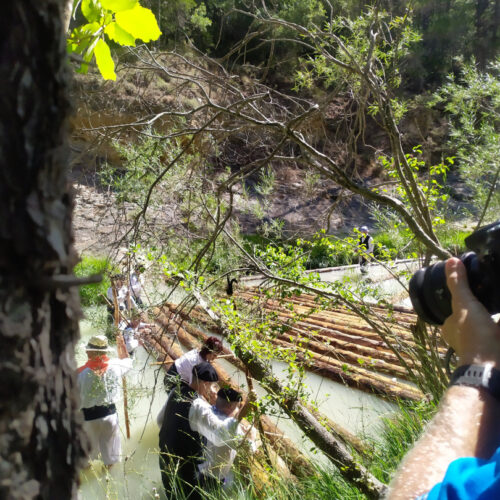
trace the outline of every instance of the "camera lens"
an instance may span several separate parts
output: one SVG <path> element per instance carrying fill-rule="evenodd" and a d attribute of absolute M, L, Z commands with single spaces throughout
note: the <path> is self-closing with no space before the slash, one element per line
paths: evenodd
<path fill-rule="evenodd" d="M 491 314 L 500 313 L 500 288 L 498 284 L 500 280 L 500 220 L 494 223 L 483 227 L 468 236 L 465 240 L 467 248 L 473 251 L 463 254 L 460 258 L 465 267 L 469 286 L 472 292 Z M 411 279 L 409 285 L 410 298 L 415 311 L 421 319 L 431 324 L 441 325 L 452 312 L 451 303 L 451 295 L 446 285 L 445 262 L 443 261 L 417 271 Z"/>
<path fill-rule="evenodd" d="M 451 296 L 446 284 L 446 278 L 444 269 L 445 263 L 441 261 L 431 266 L 421 269 L 414 274 L 409 284 L 409 288 L 410 298 L 416 313 L 425 321 L 431 324 L 441 325 L 451 313 Z"/>

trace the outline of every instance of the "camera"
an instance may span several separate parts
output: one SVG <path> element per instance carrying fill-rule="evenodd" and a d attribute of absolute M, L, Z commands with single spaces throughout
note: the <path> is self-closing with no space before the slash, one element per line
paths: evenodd
<path fill-rule="evenodd" d="M 472 292 L 491 314 L 500 313 L 500 219 L 498 221 L 483 227 L 474 232 L 465 239 L 466 246 L 470 251 L 461 255 L 460 259 L 466 267 L 469 286 Z M 428 267 L 418 270 L 411 279 L 409 285 L 410 298 L 415 311 L 419 317 L 428 323 L 441 326 L 452 312 L 451 303 L 451 295 L 446 284 L 445 262 L 441 261 Z"/>

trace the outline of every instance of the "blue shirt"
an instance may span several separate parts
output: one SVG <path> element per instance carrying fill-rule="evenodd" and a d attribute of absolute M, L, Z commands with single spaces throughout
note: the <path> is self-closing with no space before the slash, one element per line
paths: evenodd
<path fill-rule="evenodd" d="M 470 500 L 474 499 L 481 500 L 500 499 L 500 449 L 499 447 L 490 459 L 468 458 L 462 458 L 455 460 L 449 465 L 442 482 L 437 484 L 426 494 L 417 498 L 420 500 Z"/>

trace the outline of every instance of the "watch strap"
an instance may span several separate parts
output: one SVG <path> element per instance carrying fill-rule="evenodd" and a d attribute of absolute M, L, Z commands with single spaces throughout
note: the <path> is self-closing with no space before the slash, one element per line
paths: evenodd
<path fill-rule="evenodd" d="M 475 387 L 481 387 L 488 391 L 492 396 L 499 400 L 500 400 L 500 370 L 494 369 L 491 364 L 479 365 L 462 365 L 455 370 L 451 378 L 449 386 L 458 385 L 463 385 Z"/>

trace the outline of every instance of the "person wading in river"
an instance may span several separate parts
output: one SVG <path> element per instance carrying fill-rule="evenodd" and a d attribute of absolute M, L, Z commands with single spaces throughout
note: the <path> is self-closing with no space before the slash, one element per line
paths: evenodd
<path fill-rule="evenodd" d="M 192 379 L 193 367 L 201 363 L 214 361 L 223 349 L 222 341 L 216 337 L 212 336 L 207 338 L 201 348 L 189 351 L 177 359 L 167 372 L 164 378 L 164 383 L 167 393 L 181 380 L 190 386 Z"/>
<path fill-rule="evenodd" d="M 177 499 L 177 489 L 181 490 L 189 500 L 197 500 L 201 498 L 199 492 L 196 488 L 198 471 L 198 466 L 202 460 L 202 456 L 204 441 L 202 436 L 191 425 L 193 402 L 202 397 L 208 406 L 215 401 L 214 382 L 219 381 L 216 371 L 208 362 L 204 361 L 192 368 L 191 386 L 182 381 L 172 389 L 164 406 L 157 417 L 157 422 L 160 427 L 159 438 L 160 455 L 159 461 L 163 485 L 168 499 Z"/>
<path fill-rule="evenodd" d="M 204 460 L 199 466 L 199 483 L 203 489 L 215 492 L 222 487 L 225 491 L 231 487 L 233 480 L 232 465 L 235 459 L 238 447 L 245 442 L 246 433 L 240 424 L 241 420 L 246 416 L 252 404 L 257 398 L 255 393 L 251 391 L 245 404 L 241 407 L 242 397 L 240 393 L 231 388 L 222 388 L 218 391 L 215 405 L 211 406 L 201 398 L 193 403 L 193 408 L 190 423 L 207 441 L 203 456 Z M 255 440 L 255 429 L 253 433 L 247 441 L 252 451 L 256 451 Z"/>
<path fill-rule="evenodd" d="M 121 335 L 117 336 L 118 359 L 108 357 L 106 353 L 110 351 L 107 337 L 99 334 L 90 338 L 86 346 L 86 350 L 88 359 L 87 363 L 78 369 L 78 384 L 80 391 L 81 408 L 84 416 L 84 429 L 91 442 L 91 459 L 100 451 L 103 462 L 107 468 L 120 461 L 121 451 L 121 443 L 117 411 L 115 405 L 119 392 L 121 377 L 132 368 L 133 361 L 129 358 L 125 344 Z"/>

